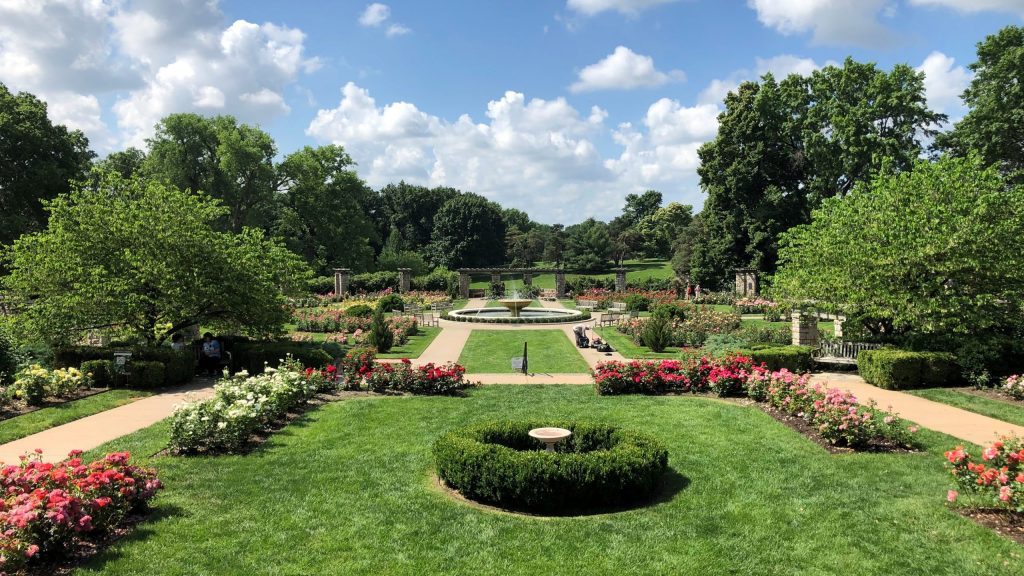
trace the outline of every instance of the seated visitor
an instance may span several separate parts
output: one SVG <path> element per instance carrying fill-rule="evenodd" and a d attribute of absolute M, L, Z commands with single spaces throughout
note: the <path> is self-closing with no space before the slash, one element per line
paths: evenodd
<path fill-rule="evenodd" d="M 201 371 L 206 373 L 211 376 L 216 376 L 220 367 L 221 357 L 221 344 L 213 337 L 212 333 L 208 332 L 204 334 L 201 354 L 199 363 Z"/>

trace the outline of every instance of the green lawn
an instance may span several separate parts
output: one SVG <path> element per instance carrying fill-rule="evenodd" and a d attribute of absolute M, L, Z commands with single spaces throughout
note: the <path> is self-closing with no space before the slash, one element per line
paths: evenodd
<path fill-rule="evenodd" d="M 585 386 L 494 386 L 471 391 L 468 397 L 386 397 L 353 399 L 323 406 L 271 436 L 268 443 L 246 456 L 151 458 L 167 487 L 156 500 L 154 515 L 78 570 L 78 574 L 363 575 L 707 574 L 806 575 L 1020 575 L 1021 547 L 947 509 L 944 496 L 949 483 L 942 452 L 957 442 L 929 431 L 921 435 L 927 453 L 832 455 L 754 408 L 696 397 L 598 397 Z M 673 475 L 660 503 L 646 508 L 591 517 L 537 518 L 485 511 L 451 500 L 432 484 L 431 443 L 443 432 L 468 423 L 501 418 L 591 419 L 652 433 L 667 445 Z M 166 443 L 168 425 L 161 423 L 103 447 L 153 455 Z"/>
<path fill-rule="evenodd" d="M 623 267 L 627 268 L 627 283 L 640 282 L 648 278 L 669 279 L 675 276 L 669 260 L 650 259 L 624 260 Z M 555 274 L 541 274 L 533 276 L 532 285 L 542 289 L 555 289 Z M 486 275 L 472 276 L 471 289 L 490 289 L 490 276 Z M 504 274 L 503 279 L 507 288 L 523 286 L 521 275 Z M 566 274 L 567 282 L 582 276 L 598 278 L 612 279 L 616 276 L 614 272 L 600 274 Z M 541 268 L 551 266 L 547 263 L 538 263 L 536 267 Z"/>
<path fill-rule="evenodd" d="M 430 326 L 422 326 L 417 328 L 417 333 L 409 338 L 406 344 L 393 347 L 389 353 L 383 354 L 378 354 L 378 358 L 407 358 L 411 359 L 418 358 L 436 337 L 441 332 L 441 328 Z"/>
<path fill-rule="evenodd" d="M 104 392 L 80 399 L 41 409 L 16 417 L 0 421 L 0 444 L 9 442 L 79 419 L 120 406 L 153 394 L 153 392 L 118 389 Z"/>
<path fill-rule="evenodd" d="M 908 393 L 993 418 L 1014 424 L 1024 426 L 1024 403 L 1015 403 L 977 396 L 956 388 L 930 388 L 932 389 L 911 390 L 905 391 Z"/>
<path fill-rule="evenodd" d="M 601 327 L 594 330 L 618 352 L 627 358 L 634 359 L 642 358 L 645 359 L 654 359 L 677 358 L 681 348 L 671 347 L 660 353 L 652 352 L 648 347 L 636 344 L 626 335 L 620 332 L 615 327 Z"/>
<path fill-rule="evenodd" d="M 524 341 L 528 343 L 529 367 L 530 372 L 541 373 L 578 373 L 589 372 L 589 367 L 565 333 L 559 330 L 473 330 L 457 362 L 466 367 L 467 373 L 513 373 L 510 362 L 511 358 L 522 355 Z"/>

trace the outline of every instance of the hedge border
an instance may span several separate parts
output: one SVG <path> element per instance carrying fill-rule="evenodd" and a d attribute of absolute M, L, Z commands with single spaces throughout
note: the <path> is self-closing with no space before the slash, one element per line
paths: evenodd
<path fill-rule="evenodd" d="M 452 430 L 435 440 L 433 451 L 438 477 L 448 486 L 466 499 L 510 510 L 552 514 L 589 512 L 615 508 L 651 499 L 661 487 L 668 468 L 668 451 L 659 440 L 650 435 L 609 425 L 580 421 L 489 421 Z M 555 453 L 546 452 L 539 442 L 528 436 L 528 430 L 544 426 L 557 426 L 574 431 L 569 439 L 557 445 Z"/>
<path fill-rule="evenodd" d="M 555 321 L 549 318 L 542 318 L 484 317 L 472 317 L 460 316 L 447 311 L 440 318 L 451 321 L 469 323 L 492 324 L 558 324 L 573 323 L 591 319 L 591 315 L 589 311 L 577 311 L 572 315 L 567 315 L 562 319 Z M 480 309 L 483 310 L 505 310 L 495 307 Z"/>

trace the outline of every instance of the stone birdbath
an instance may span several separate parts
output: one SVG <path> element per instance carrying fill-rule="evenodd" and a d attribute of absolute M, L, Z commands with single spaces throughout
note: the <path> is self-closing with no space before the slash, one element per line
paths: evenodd
<path fill-rule="evenodd" d="M 570 437 L 572 433 L 570 430 L 554 427 L 544 427 L 532 429 L 528 432 L 528 435 L 546 444 L 546 450 L 549 452 L 554 452 L 554 445 Z"/>

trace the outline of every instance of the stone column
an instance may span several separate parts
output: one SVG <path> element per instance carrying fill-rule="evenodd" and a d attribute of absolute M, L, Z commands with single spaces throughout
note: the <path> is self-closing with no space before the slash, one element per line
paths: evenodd
<path fill-rule="evenodd" d="M 532 285 L 533 276 L 531 272 L 523 272 L 523 285 L 526 287 L 531 287 Z"/>
<path fill-rule="evenodd" d="M 351 270 L 346 268 L 337 268 L 333 270 L 335 274 L 334 291 L 335 295 L 340 296 L 345 296 L 348 292 L 350 280 Z"/>
<path fill-rule="evenodd" d="M 626 292 L 626 275 L 627 269 L 623 268 L 615 268 L 615 288 L 616 292 Z"/>
<path fill-rule="evenodd" d="M 735 291 L 738 297 L 753 297 L 759 295 L 759 279 L 757 270 L 751 268 L 735 269 Z"/>
<path fill-rule="evenodd" d="M 842 339 L 843 335 L 843 324 L 846 320 L 846 317 L 841 315 L 836 315 L 834 322 L 834 337 L 837 339 Z"/>
<path fill-rule="evenodd" d="M 491 272 L 491 284 L 493 285 L 501 283 L 502 281 L 500 272 Z"/>
<path fill-rule="evenodd" d="M 399 292 L 404 294 L 409 292 L 411 288 L 412 268 L 398 268 L 399 278 Z"/>
<path fill-rule="evenodd" d="M 792 313 L 792 344 L 798 346 L 807 346 L 816 347 L 819 341 L 819 337 L 817 325 L 817 314 L 813 314 L 807 311 L 796 308 Z"/>
<path fill-rule="evenodd" d="M 556 299 L 564 299 L 566 296 L 566 289 L 565 274 L 563 270 L 559 270 L 555 272 L 555 281 Z"/>
<path fill-rule="evenodd" d="M 458 281 L 459 293 L 460 298 L 465 299 L 469 299 L 470 276 L 468 273 L 460 270 L 459 275 Z"/>

